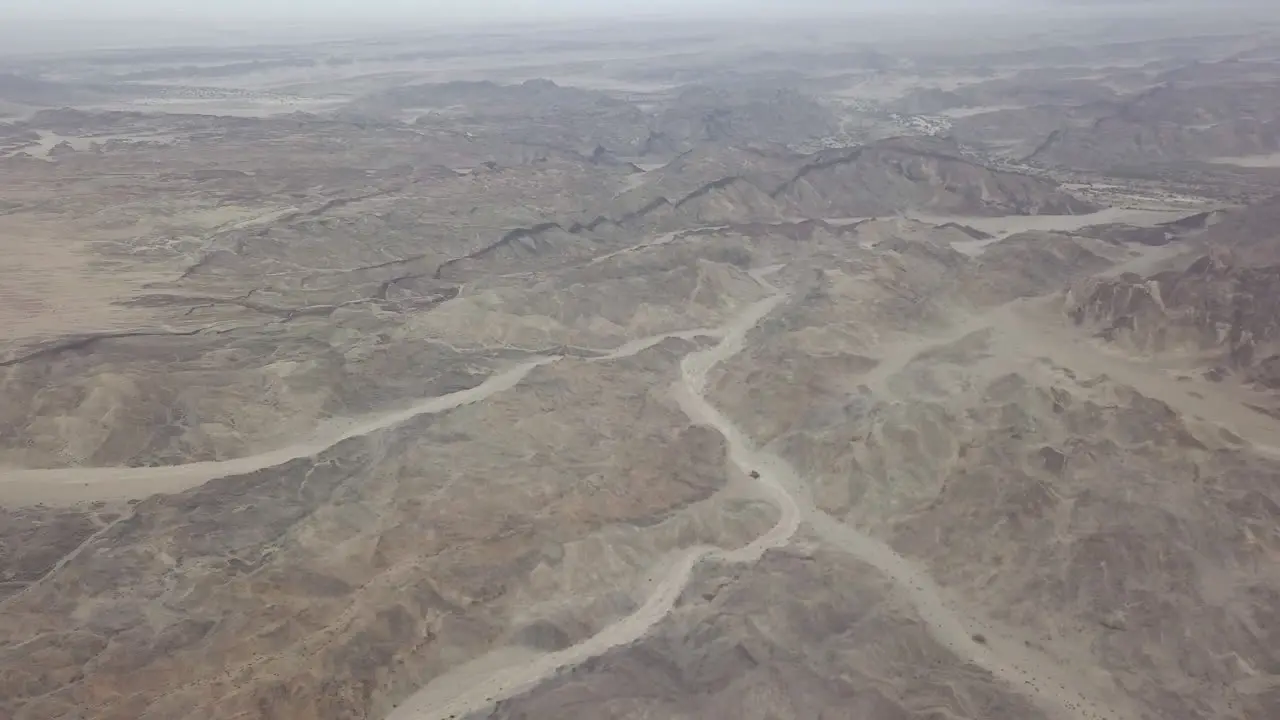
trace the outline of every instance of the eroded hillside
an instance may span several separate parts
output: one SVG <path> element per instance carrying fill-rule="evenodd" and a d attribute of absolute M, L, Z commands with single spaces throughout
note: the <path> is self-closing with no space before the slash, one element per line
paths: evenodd
<path fill-rule="evenodd" d="M 690 33 L 687 28 L 456 34 L 226 49 L 176 48 L 25 57 L 0 76 L 0 717 L 18 720 L 452 720 L 486 718 L 1263 720 L 1280 708 L 1280 446 L 1275 175 L 1275 39 L 1260 25 L 1215 33 L 1065 23 L 1026 43 L 957 19 L 908 42 L 900 29 L 840 24 Z"/>

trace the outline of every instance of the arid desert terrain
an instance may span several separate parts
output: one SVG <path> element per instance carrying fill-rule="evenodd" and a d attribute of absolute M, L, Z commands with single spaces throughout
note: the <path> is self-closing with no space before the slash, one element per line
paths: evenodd
<path fill-rule="evenodd" d="M 0 720 L 1273 720 L 1280 717 L 1280 15 L 1263 4 L 1247 11 L 920 19 L 567 23 L 256 43 L 0 53 Z"/>

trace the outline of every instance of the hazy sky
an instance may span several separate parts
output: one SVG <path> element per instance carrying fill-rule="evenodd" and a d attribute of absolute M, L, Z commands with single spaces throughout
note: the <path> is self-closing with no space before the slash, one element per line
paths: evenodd
<path fill-rule="evenodd" d="M 788 15 L 863 12 L 898 14 L 905 12 L 970 12 L 994 7 L 1035 12 L 1050 8 L 1087 7 L 1093 10 L 1145 4 L 1156 7 L 1195 5 L 1206 6 L 1237 4 L 1242 0 L 0 0 L 0 24 L 9 19 L 129 19 L 286 18 L 300 22 L 363 18 L 371 20 L 402 18 L 422 21 L 452 19 L 515 19 L 636 15 L 703 14 L 783 16 Z M 1264 4 L 1276 0 L 1252 0 Z"/>
<path fill-rule="evenodd" d="M 530 21 L 634 17 L 711 16 L 733 20 L 800 18 L 862 12 L 896 15 L 920 12 L 922 8 L 972 11 L 981 6 L 1001 5 L 1025 8 L 1034 3 L 1062 0 L 0 0 L 0 54 L 44 53 L 107 47 L 150 47 L 193 44 L 241 45 L 284 40 L 299 41 L 423 30 L 496 23 L 526 24 Z"/>
<path fill-rule="evenodd" d="M 350 18 L 365 16 L 431 17 L 484 16 L 488 17 L 584 14 L 597 15 L 632 8 L 648 8 L 659 11 L 698 5 L 708 9 L 716 5 L 762 4 L 755 0 L 648 0 L 644 2 L 625 2 L 602 0 L 157 0 L 0 0 L 0 15 L 34 17 L 117 16 L 167 18 L 194 17 L 243 17 Z"/>
<path fill-rule="evenodd" d="M 905 16 L 932 15 L 937 27 L 960 21 L 979 23 L 991 10 L 1015 21 L 1042 25 L 1057 14 L 1098 16 L 1111 14 L 1124 7 L 1197 5 L 1202 9 L 1244 2 L 1260 3 L 1267 6 L 1280 0 L 0 0 L 0 54 L 44 53 L 93 47 L 156 46 L 195 44 L 238 45 L 287 39 L 297 40 L 378 35 L 390 30 L 403 32 L 507 21 L 525 25 L 528 21 L 633 17 L 711 16 L 733 20 L 813 18 L 834 15 L 867 19 L 867 14 L 901 21 Z"/>
<path fill-rule="evenodd" d="M 1000 3 L 1015 4 L 1015 0 L 0 0 L 0 17 L 53 19 L 122 18 L 137 19 L 230 18 L 288 18 L 296 20 L 412 18 L 418 20 L 465 18 L 485 19 L 584 16 L 650 15 L 682 13 L 770 15 L 848 10 L 855 8 L 887 11 L 922 6 L 956 9 Z"/>
<path fill-rule="evenodd" d="M 379 21 L 391 19 L 410 19 L 420 22 L 466 19 L 514 19 L 690 14 L 733 16 L 781 16 L 861 13 L 892 14 L 926 12 L 968 13 L 995 8 L 1005 11 L 1042 12 L 1049 9 L 1088 8 L 1090 12 L 1127 6 L 1163 7 L 1197 5 L 1204 7 L 1237 4 L 1243 0 L 0 0 L 0 21 L 22 19 L 141 19 L 164 20 L 273 18 L 309 24 L 337 19 Z M 1266 5 L 1280 0 L 1252 0 Z"/>
<path fill-rule="evenodd" d="M 283 38 L 301 39 L 400 30 L 510 21 L 521 25 L 530 21 L 632 16 L 711 15 L 737 19 L 774 15 L 808 15 L 853 6 L 897 6 L 912 2 L 958 3 L 966 0 L 791 0 L 0 0 L 0 54 L 61 51 L 91 47 L 157 46 L 187 44 L 246 44 Z M 1007 0 L 968 0 L 973 3 Z"/>

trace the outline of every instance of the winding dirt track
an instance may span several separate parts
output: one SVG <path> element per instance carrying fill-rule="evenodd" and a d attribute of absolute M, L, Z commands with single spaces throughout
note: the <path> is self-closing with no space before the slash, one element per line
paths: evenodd
<path fill-rule="evenodd" d="M 469 666 L 437 678 L 394 710 L 387 720 L 443 720 L 460 717 L 529 690 L 561 671 L 616 647 L 636 641 L 670 612 L 699 562 L 708 558 L 730 563 L 754 563 L 765 551 L 786 545 L 799 527 L 799 512 L 787 492 L 767 478 L 769 458 L 751 450 L 747 443 L 729 441 L 729 457 L 744 473 L 754 469 L 760 472 L 762 486 L 781 510 L 781 516 L 773 528 L 746 546 L 732 550 L 711 546 L 696 546 L 680 552 L 671 562 L 652 593 L 636 611 L 575 646 L 494 669 L 486 662 L 477 665 L 488 669 L 478 674 Z M 673 388 L 681 408 L 695 420 L 732 434 L 738 431 L 702 398 L 707 371 L 742 348 L 746 333 L 787 297 L 780 292 L 749 305 L 743 313 L 714 333 L 722 339 L 714 347 L 687 355 L 682 362 L 682 378 Z"/>
<path fill-rule="evenodd" d="M 423 399 L 401 409 L 328 422 L 307 437 L 278 449 L 224 461 L 196 462 L 178 465 L 138 467 L 83 467 L 44 469 L 0 469 L 0 505 L 12 507 L 37 504 L 70 505 L 101 500 L 126 500 L 161 493 L 176 493 L 201 485 L 215 478 L 250 473 L 321 453 L 343 441 L 393 427 L 420 415 L 446 412 L 462 406 L 479 402 L 516 386 L 534 369 L 563 359 L 559 355 L 538 357 L 492 376 L 479 385 L 462 391 Z M 632 356 L 670 338 L 691 339 L 704 336 L 717 336 L 723 331 L 716 329 L 692 329 L 638 339 L 600 356 L 582 359 L 587 362 L 609 361 Z"/>
<path fill-rule="evenodd" d="M 328 423 L 309 437 L 291 445 L 267 452 L 224 461 L 197 462 L 171 466 L 129 467 L 81 467 L 75 468 L 0 470 L 0 505 L 17 506 L 39 503 L 68 505 L 98 500 L 119 500 L 146 497 L 153 494 L 181 492 L 220 477 L 249 473 L 320 453 L 345 440 L 395 426 L 419 415 L 443 412 L 480 401 L 516 385 L 536 367 L 556 361 L 559 357 L 541 357 L 490 377 L 478 386 L 454 393 L 424 399 L 400 410 Z"/>
<path fill-rule="evenodd" d="M 781 515 L 775 527 L 748 545 L 732 551 L 706 546 L 693 547 L 676 556 L 655 589 L 640 609 L 575 646 L 496 668 L 493 663 L 481 662 L 469 667 L 485 667 L 481 673 L 466 667 L 437 678 L 394 710 L 387 720 L 444 720 L 461 717 L 527 691 L 560 672 L 608 650 L 637 640 L 669 613 L 698 563 L 706 559 L 735 563 L 754 563 L 765 551 L 786 545 L 806 520 L 823 540 L 872 566 L 892 580 L 899 593 L 912 604 L 931 635 L 962 658 L 983 667 L 1040 705 L 1051 717 L 1078 720 L 1137 718 L 1137 714 L 1117 712 L 1085 697 L 1095 683 L 1057 666 L 1055 662 L 957 609 L 930 577 L 886 544 L 818 511 L 808 499 L 804 483 L 785 460 L 754 445 L 739 429 L 705 399 L 707 372 L 742 349 L 748 332 L 789 296 L 763 279 L 768 269 L 752 275 L 774 294 L 751 305 L 717 333 L 722 339 L 715 347 L 687 355 L 682 364 L 682 379 L 672 388 L 681 408 L 693 421 L 716 428 L 726 439 L 730 461 L 746 474 L 756 470 L 761 488 L 779 507 Z M 989 636 L 985 643 L 974 642 L 972 634 L 981 631 Z"/>
<path fill-rule="evenodd" d="M 437 678 L 394 710 L 387 720 L 424 720 L 460 717 L 529 690 L 563 670 L 614 648 L 637 641 L 670 612 L 699 562 L 707 559 L 729 563 L 754 563 L 765 551 L 787 545 L 803 523 L 808 523 L 822 540 L 874 567 L 892 581 L 899 594 L 913 606 L 930 635 L 964 659 L 982 667 L 1030 697 L 1055 718 L 1066 720 L 1126 720 L 1139 717 L 1138 713 L 1117 711 L 1089 697 L 1111 696 L 1109 680 L 1067 668 L 1018 641 L 1016 635 L 963 610 L 923 571 L 883 542 L 819 511 L 808 498 L 807 486 L 787 462 L 755 444 L 705 398 L 707 375 L 715 366 L 743 350 L 747 334 L 789 296 L 765 280 L 772 268 L 751 273 L 770 293 L 720 328 L 683 331 L 636 340 L 588 362 L 607 361 L 632 356 L 670 337 L 719 337 L 716 346 L 688 354 L 681 363 L 682 375 L 671 390 L 683 411 L 695 422 L 715 428 L 725 437 L 730 461 L 743 473 L 757 472 L 760 489 L 781 510 L 777 525 L 749 544 L 733 550 L 701 545 L 675 554 L 655 588 L 638 610 L 580 643 L 559 651 L 502 663 L 500 652 Z M 136 497 L 191 488 L 217 477 L 254 471 L 320 453 L 341 441 L 385 429 L 425 413 L 445 412 L 514 387 L 537 367 L 561 359 L 551 355 L 535 359 L 494 376 L 475 388 L 424 400 L 400 410 L 331 425 L 302 442 L 270 452 L 234 460 L 148 468 L 89 468 L 11 471 L 0 474 L 0 504 Z M 913 343 L 887 355 L 874 386 L 887 386 L 887 380 L 926 347 Z M 971 640 L 977 631 L 987 636 L 984 644 Z M 1112 696 L 1108 700 L 1117 707 L 1124 703 Z"/>

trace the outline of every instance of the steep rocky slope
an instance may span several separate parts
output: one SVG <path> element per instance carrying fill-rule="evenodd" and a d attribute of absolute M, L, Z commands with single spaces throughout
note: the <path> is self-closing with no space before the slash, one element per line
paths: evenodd
<path fill-rule="evenodd" d="M 561 646 L 590 634 L 630 608 L 644 591 L 637 578 L 664 554 L 690 542 L 742 543 L 768 525 L 767 510 L 724 493 L 723 446 L 717 434 L 690 425 L 660 389 L 689 342 L 672 340 L 628 358 L 598 363 L 566 360 L 535 372 L 514 391 L 438 416 L 426 415 L 257 473 L 218 479 L 195 491 L 148 499 L 96 532 L 52 574 L 32 581 L 5 599 L 0 624 L 0 710 L 24 720 L 87 712 L 98 718 L 188 718 L 245 715 L 276 718 L 377 716 L 391 701 L 455 664 L 510 643 Z"/>
<path fill-rule="evenodd" d="M 1019 48 L 910 41 L 874 52 L 840 27 L 765 27 L 777 52 L 721 28 L 569 28 L 517 37 L 502 31 L 273 48 L 131 51 L 12 60 L 40 78 L 124 78 L 149 104 L 39 111 L 0 130 L 0 144 L 41 154 L 0 158 L 0 712 L 3 720 L 366 720 L 746 718 L 753 720 L 1265 720 L 1280 706 L 1280 363 L 1275 202 L 1231 210 L 1205 200 L 1274 194 L 1274 174 L 1221 163 L 1164 163 L 1237 147 L 1276 110 L 1272 55 L 1246 34 L 1106 43 L 1097 24 L 1062 41 L 1011 27 Z M 1044 165 L 1140 163 L 1122 178 Z M 1009 161 L 1057 129 L 1036 168 Z M 219 88 L 178 85 L 184 65 Z M 971 140 L 1004 153 L 1000 162 L 963 144 Z M 893 110 L 945 111 L 945 117 L 902 117 Z"/>
<path fill-rule="evenodd" d="M 1055 131 L 1029 156 L 1028 160 L 1079 168 L 1107 169 L 1118 166 L 1178 160 L 1266 154 L 1280 149 L 1280 108 L 1275 101 L 1278 87 L 1274 82 L 1242 82 L 1238 79 L 1234 82 L 1209 84 L 1167 82 L 1125 100 L 1090 124 Z"/>
<path fill-rule="evenodd" d="M 1206 255 L 1183 271 L 1169 271 L 1145 278 L 1132 274 L 1075 289 L 1068 306 L 1076 322 L 1092 327 L 1108 341 L 1151 354 L 1191 355 L 1192 360 L 1220 372 L 1225 369 L 1240 373 L 1245 380 L 1280 389 L 1280 267 L 1233 267 Z"/>
<path fill-rule="evenodd" d="M 699 256 L 687 251 L 667 256 L 618 257 L 552 280 L 529 278 L 475 286 L 461 294 L 455 285 L 432 301 L 324 306 L 285 318 L 268 332 L 253 324 L 210 332 L 127 335 L 55 344 L 0 364 L 5 402 L 0 403 L 0 461 L 27 467 L 158 465 L 229 459 L 275 448 L 350 418 L 398 410 L 411 402 L 475 387 L 497 372 L 506 360 L 568 347 L 605 352 L 636 338 L 719 324 L 742 302 L 758 297 L 760 289 L 724 256 Z"/>
<path fill-rule="evenodd" d="M 979 216 L 1087 213 L 1097 208 L 1069 193 L 1052 180 L 991 168 L 963 155 L 952 143 L 933 139 L 899 138 L 850 149 L 802 156 L 773 148 L 736 150 L 729 162 L 702 162 L 700 157 L 681 157 L 602 206 L 570 220 L 551 221 L 514 229 L 492 243 L 439 268 L 436 277 L 454 280 L 477 276 L 482 266 L 498 273 L 552 266 L 567 259 L 584 258 L 617 247 L 638 232 L 653 233 L 711 226 L 782 222 L 802 218 L 862 218 L 914 212 Z M 736 174 L 719 175 L 724 169 L 734 169 Z"/>
<path fill-rule="evenodd" d="M 821 155 L 803 166 L 790 181 L 773 190 L 770 195 L 786 203 L 787 211 L 806 217 L 883 215 L 909 208 L 941 214 L 984 215 L 1065 214 L 1088 212 L 1089 205 L 1056 188 L 1050 181 L 984 167 L 938 143 L 902 140 L 884 142 L 862 149 Z"/>
<path fill-rule="evenodd" d="M 808 479 L 816 506 L 832 516 L 870 530 L 909 557 L 920 558 L 971 607 L 985 608 L 998 632 L 1051 655 L 1059 664 L 1127 696 L 1152 717 L 1263 716 L 1277 700 L 1269 685 L 1254 681 L 1253 669 L 1276 667 L 1272 621 L 1280 594 L 1280 579 L 1266 560 L 1275 550 L 1273 537 L 1262 538 L 1277 509 L 1274 460 L 1253 453 L 1235 432 L 1267 427 L 1267 419 L 1238 404 L 1222 417 L 1189 410 L 1214 386 L 1202 380 L 1190 391 L 1131 360 L 1107 360 L 1042 303 L 995 305 L 1001 299 L 979 297 L 968 306 L 954 302 L 956 286 L 935 281 L 937 271 L 927 262 L 897 251 L 898 277 L 925 282 L 889 284 L 847 260 L 814 276 L 795 270 L 809 287 L 759 331 L 754 344 L 719 376 L 713 397 L 759 441 L 781 453 Z M 1018 266 L 1012 261 L 996 270 L 992 283 Z M 880 297 L 869 294 L 864 283 L 880 287 Z"/>
<path fill-rule="evenodd" d="M 1196 238 L 1196 246 L 1230 264 L 1252 267 L 1265 266 L 1280 264 L 1280 197 L 1272 197 L 1244 207 L 1214 214 L 1202 235 Z"/>
<path fill-rule="evenodd" d="M 648 153 L 681 152 L 707 142 L 720 143 L 771 142 L 796 144 L 833 135 L 840 130 L 840 120 L 831 108 L 785 84 L 775 88 L 750 83 L 743 85 L 696 85 L 683 88 L 656 113 L 643 149 Z"/>
<path fill-rule="evenodd" d="M 953 665 L 946 649 L 924 634 L 911 612 L 884 595 L 884 581 L 875 570 L 837 553 L 808 544 L 767 558 L 745 573 L 707 567 L 690 585 L 673 615 L 640 643 L 611 652 L 477 717 L 504 719 L 543 717 L 572 718 L 770 718 L 890 718 L 904 720 L 944 715 L 957 718 L 1043 717 L 1041 712 L 973 666 Z M 837 677 L 829 672 L 833 662 L 843 667 Z"/>
<path fill-rule="evenodd" d="M 1190 369 L 1210 370 L 1217 379 L 1230 371 L 1245 381 L 1276 389 L 1280 380 L 1280 326 L 1280 269 L 1272 224 L 1279 203 L 1274 200 L 1222 214 L 1212 226 L 1192 237 L 1193 246 L 1206 254 L 1193 253 L 1173 269 L 1147 276 L 1131 273 L 1074 286 L 1067 298 L 1067 310 L 1077 324 L 1084 325 L 1115 345 L 1154 356 L 1175 359 Z"/>

